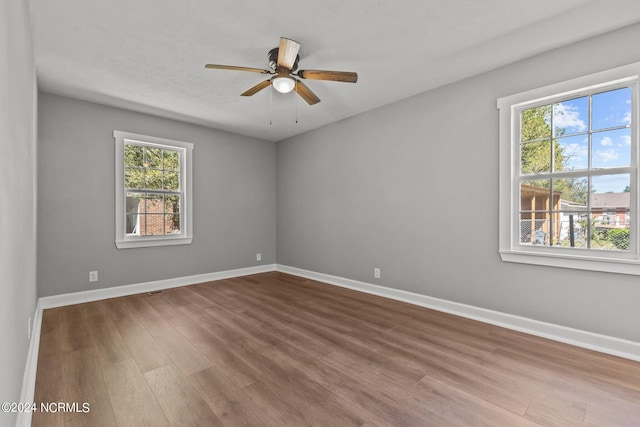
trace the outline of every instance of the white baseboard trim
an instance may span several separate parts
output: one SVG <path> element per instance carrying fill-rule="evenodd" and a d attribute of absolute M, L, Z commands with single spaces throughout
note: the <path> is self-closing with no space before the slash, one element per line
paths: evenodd
<path fill-rule="evenodd" d="M 405 291 L 339 277 L 278 264 L 276 270 L 282 272 L 330 284 L 388 298 L 444 312 L 506 328 L 596 351 L 640 362 L 640 343 L 536 320 L 496 311 Z"/>
<path fill-rule="evenodd" d="M 63 294 L 52 296 L 42 297 L 38 300 L 43 309 L 52 308 L 95 301 L 111 298 L 130 295 L 207 282 L 273 271 L 277 268 L 275 264 L 269 264 L 258 266 L 203 274 L 141 283 L 137 284 L 127 285 Z"/>
<path fill-rule="evenodd" d="M 34 401 L 36 375 L 42 322 L 42 308 L 38 302 L 34 314 L 32 327 L 24 373 L 20 403 L 33 403 Z M 16 427 L 27 427 L 31 426 L 32 414 L 30 411 L 22 411 L 17 414 Z"/>

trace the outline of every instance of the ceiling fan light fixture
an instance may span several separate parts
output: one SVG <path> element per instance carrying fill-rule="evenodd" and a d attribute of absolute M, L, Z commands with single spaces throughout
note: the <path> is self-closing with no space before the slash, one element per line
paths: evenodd
<path fill-rule="evenodd" d="M 276 91 L 283 93 L 288 93 L 292 91 L 295 87 L 295 80 L 290 77 L 277 76 L 271 80 L 272 84 Z"/>
<path fill-rule="evenodd" d="M 286 94 L 294 91 L 310 105 L 315 105 L 321 100 L 301 81 L 307 79 L 356 83 L 358 79 L 357 73 L 351 72 L 320 70 L 313 70 L 309 69 L 296 71 L 298 67 L 300 43 L 281 36 L 278 47 L 271 49 L 268 54 L 269 69 L 265 69 L 216 64 L 206 64 L 205 68 L 215 69 L 251 72 L 269 75 L 269 77 L 245 91 L 240 96 L 252 96 L 270 86 L 280 93 Z"/>

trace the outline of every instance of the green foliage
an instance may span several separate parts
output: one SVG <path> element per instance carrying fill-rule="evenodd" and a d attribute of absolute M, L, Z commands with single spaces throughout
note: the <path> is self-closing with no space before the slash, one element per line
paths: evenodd
<path fill-rule="evenodd" d="M 628 250 L 629 248 L 630 239 L 629 228 L 617 228 L 608 230 L 607 235 L 608 240 L 612 242 L 618 249 L 623 250 Z"/>
<path fill-rule="evenodd" d="M 127 144 L 125 147 L 125 188 L 133 190 L 179 190 L 179 152 L 172 150 L 167 150 L 142 146 L 131 145 Z"/>
<path fill-rule="evenodd" d="M 562 199 L 586 205 L 588 198 L 588 182 L 587 178 L 575 178 L 571 179 L 562 179 L 554 181 L 554 190 L 562 192 Z"/>
<path fill-rule="evenodd" d="M 552 135 L 551 123 L 552 105 L 545 105 L 521 111 L 521 173 L 526 174 L 532 174 L 564 171 L 569 158 L 564 152 L 564 147 L 558 142 L 557 137 L 564 135 L 564 129 L 556 129 L 556 136 Z M 586 178 L 577 178 L 573 179 L 554 179 L 554 191 L 562 192 L 562 199 L 579 203 L 586 204 L 588 196 L 588 183 Z M 549 181 L 536 181 L 541 188 L 549 188 Z M 552 149 L 553 151 L 553 171 L 551 167 L 552 160 Z"/>
<path fill-rule="evenodd" d="M 552 148 L 553 150 L 553 171 L 563 170 L 566 159 L 563 152 L 564 150 L 555 137 L 552 140 L 551 121 L 551 104 L 538 107 L 532 108 L 523 111 L 521 115 L 521 169 L 524 174 L 551 172 Z"/>

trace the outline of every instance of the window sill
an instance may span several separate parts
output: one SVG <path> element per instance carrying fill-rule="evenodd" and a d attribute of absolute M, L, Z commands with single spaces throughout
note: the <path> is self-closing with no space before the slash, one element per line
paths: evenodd
<path fill-rule="evenodd" d="M 115 242 L 117 248 L 122 249 L 144 247 L 166 246 L 175 245 L 184 245 L 191 244 L 192 240 L 192 237 L 173 237 L 169 238 L 159 237 L 154 238 L 143 238 L 129 239 Z"/>
<path fill-rule="evenodd" d="M 574 255 L 569 256 L 565 255 L 556 255 L 548 253 L 540 253 L 510 250 L 499 250 L 502 261 L 564 268 L 625 274 L 634 275 L 640 275 L 640 262 L 636 259 L 615 259 L 599 257 L 594 257 Z"/>

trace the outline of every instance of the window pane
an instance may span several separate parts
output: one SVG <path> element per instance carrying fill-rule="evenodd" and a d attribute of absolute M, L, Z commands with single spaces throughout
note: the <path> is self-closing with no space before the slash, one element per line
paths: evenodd
<path fill-rule="evenodd" d="M 141 212 L 146 214 L 151 213 L 164 213 L 163 206 L 163 196 L 161 195 L 151 194 L 145 193 L 144 198 L 144 203 L 141 204 Z"/>
<path fill-rule="evenodd" d="M 169 170 L 178 171 L 179 169 L 179 155 L 178 151 L 164 150 L 164 157 L 163 161 L 165 170 Z"/>
<path fill-rule="evenodd" d="M 592 178 L 591 192 L 592 194 L 592 207 L 593 205 L 593 198 L 598 194 L 618 194 L 625 193 L 620 198 L 624 197 L 626 206 L 630 206 L 629 198 L 630 190 L 630 185 L 631 183 L 629 174 L 616 174 L 610 175 L 596 176 Z M 615 203 L 620 203 L 618 199 Z"/>
<path fill-rule="evenodd" d="M 588 177 L 584 177 L 553 179 L 553 183 L 554 197 L 559 200 L 555 204 L 560 203 L 560 210 L 587 211 L 588 184 Z"/>
<path fill-rule="evenodd" d="M 129 167 L 125 169 L 125 188 L 140 189 L 144 188 L 144 169 L 138 168 L 131 168 Z"/>
<path fill-rule="evenodd" d="M 165 216 L 162 214 L 146 214 L 146 235 L 161 235 L 165 234 L 164 221 Z"/>
<path fill-rule="evenodd" d="M 629 166 L 631 161 L 631 128 L 625 128 L 617 130 L 593 133 L 592 138 L 592 149 L 593 153 L 592 164 L 592 168 L 603 168 L 610 167 Z"/>
<path fill-rule="evenodd" d="M 548 220 L 543 217 L 546 215 L 528 214 L 522 213 L 520 220 L 520 243 L 527 245 L 547 245 L 549 234 L 548 232 L 550 228 Z"/>
<path fill-rule="evenodd" d="M 616 215 L 612 213 L 608 214 L 604 213 L 594 213 L 592 216 L 591 248 L 603 250 L 629 250 L 630 243 L 629 238 L 629 227 L 619 226 L 615 226 L 616 220 Z"/>
<path fill-rule="evenodd" d="M 180 223 L 180 215 L 178 214 L 168 214 L 166 217 L 166 225 L 165 223 L 166 230 L 166 234 L 180 234 L 181 230 Z"/>
<path fill-rule="evenodd" d="M 572 178 L 553 179 L 554 200 L 553 207 L 554 210 L 561 210 L 552 213 L 553 227 L 553 244 L 565 247 L 569 247 L 588 248 L 587 230 L 588 212 L 587 200 L 588 194 L 588 177 L 584 177 Z"/>
<path fill-rule="evenodd" d="M 145 157 L 144 161 L 144 165 L 146 168 L 157 169 L 162 169 L 162 149 L 158 148 L 153 148 L 145 147 L 144 157 Z"/>
<path fill-rule="evenodd" d="M 165 172 L 164 175 L 164 189 L 167 190 L 178 190 L 179 188 L 179 173 L 175 172 Z"/>
<path fill-rule="evenodd" d="M 179 216 L 180 208 L 180 196 L 175 195 L 165 197 L 165 214 L 166 212 L 165 230 L 167 234 L 180 234 L 180 214 Z"/>
<path fill-rule="evenodd" d="M 127 193 L 126 197 L 125 228 L 125 234 L 140 234 L 140 216 L 139 214 L 142 210 L 140 206 L 140 200 L 144 200 L 144 195 L 141 193 Z"/>
<path fill-rule="evenodd" d="M 588 97 L 582 97 L 554 104 L 553 109 L 553 114 L 554 136 L 572 135 L 576 133 L 588 131 L 589 103 Z"/>
<path fill-rule="evenodd" d="M 520 242 L 523 244 L 547 244 L 550 228 L 550 221 L 551 215 L 549 211 L 551 206 L 550 199 L 550 184 L 549 180 L 529 180 L 521 183 L 520 188 L 521 201 L 520 206 Z"/>
<path fill-rule="evenodd" d="M 546 179 L 541 180 L 533 180 L 523 181 L 520 186 L 521 202 L 520 210 L 544 210 L 548 209 L 546 202 L 548 201 L 550 193 L 550 182 Z"/>
<path fill-rule="evenodd" d="M 631 88 L 623 88 L 615 90 L 601 93 L 593 95 L 592 100 L 592 130 L 602 129 L 623 126 L 627 126 L 631 124 L 631 101 L 632 93 Z"/>
<path fill-rule="evenodd" d="M 554 242 L 561 247 L 588 248 L 588 241 L 587 236 L 588 228 L 587 223 L 589 215 L 584 211 L 562 211 L 558 213 L 556 221 L 553 228 L 554 232 Z"/>
<path fill-rule="evenodd" d="M 521 142 L 550 138 L 551 138 L 551 106 L 549 105 L 542 106 L 528 109 L 521 112 Z"/>
<path fill-rule="evenodd" d="M 143 147 L 139 146 L 131 145 L 124 145 L 124 163 L 126 167 L 142 167 L 143 163 Z"/>
<path fill-rule="evenodd" d="M 564 137 L 556 139 L 557 143 L 554 146 L 556 151 L 555 154 L 555 160 L 556 171 L 565 170 L 575 170 L 588 169 L 589 152 L 588 145 L 588 135 L 578 135 L 576 136 Z"/>
<path fill-rule="evenodd" d="M 591 210 L 591 226 L 592 230 L 591 237 L 591 248 L 595 249 L 616 250 L 629 250 L 630 200 L 630 174 L 625 174 L 611 175 L 592 177 Z"/>
<path fill-rule="evenodd" d="M 624 191 L 630 188 L 630 174 L 620 174 L 595 177 L 592 178 L 591 209 L 596 225 L 603 225 L 617 227 L 629 227 L 630 197 L 630 191 Z"/>
<path fill-rule="evenodd" d="M 163 187 L 163 174 L 161 170 L 156 170 L 146 169 L 144 174 L 145 188 L 150 189 L 157 190 L 161 190 Z"/>
<path fill-rule="evenodd" d="M 180 209 L 180 197 L 177 195 L 173 195 L 169 196 L 165 196 L 165 213 L 179 213 Z"/>
<path fill-rule="evenodd" d="M 521 174 L 525 175 L 546 172 L 550 172 L 551 164 L 551 140 L 543 140 L 545 141 L 530 142 L 521 144 Z"/>

